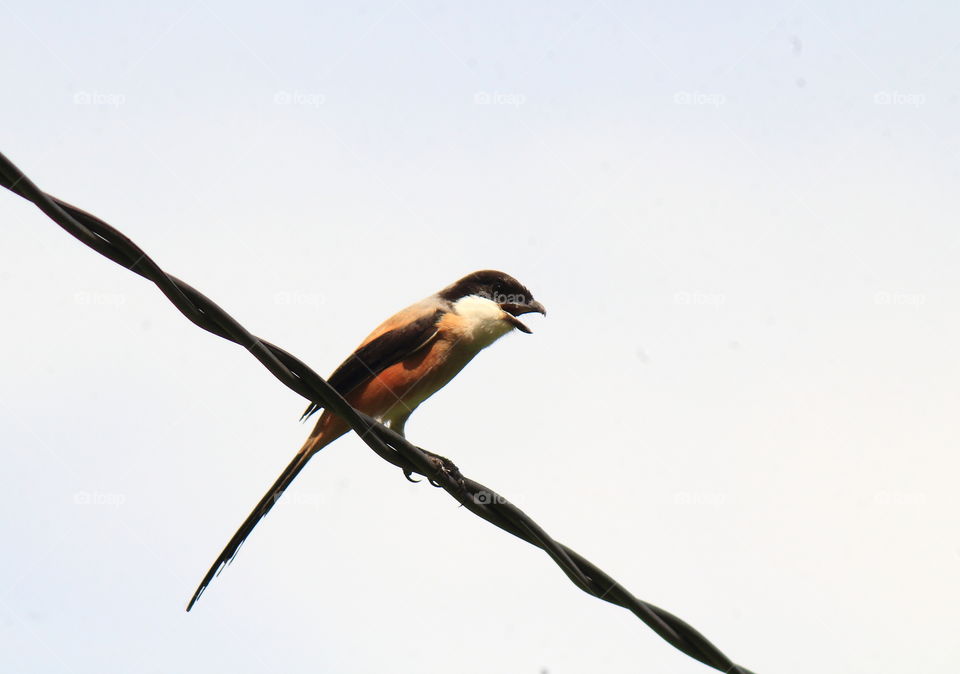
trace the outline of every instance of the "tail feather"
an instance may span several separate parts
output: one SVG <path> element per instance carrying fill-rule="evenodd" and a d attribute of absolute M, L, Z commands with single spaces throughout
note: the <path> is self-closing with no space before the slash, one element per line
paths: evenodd
<path fill-rule="evenodd" d="M 312 435 L 277 479 L 273 485 L 261 499 L 221 552 L 200 583 L 186 609 L 189 612 L 207 587 L 223 568 L 233 560 L 244 541 L 263 517 L 267 514 L 289 485 L 315 453 L 337 438 L 341 433 L 331 435 L 323 433 L 318 435 Z"/>

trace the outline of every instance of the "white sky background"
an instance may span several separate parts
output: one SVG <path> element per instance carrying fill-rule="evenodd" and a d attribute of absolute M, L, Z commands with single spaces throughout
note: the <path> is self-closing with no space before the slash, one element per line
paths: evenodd
<path fill-rule="evenodd" d="M 957 500 L 960 307 L 957 212 L 960 53 L 957 8 L 944 3 L 656 3 L 424 3 L 402 0 L 330 6 L 212 2 L 0 4 L 0 59 L 4 64 L 0 148 L 44 189 L 106 219 L 136 241 L 165 268 L 205 292 L 253 330 L 328 374 L 380 319 L 475 268 L 502 268 L 528 284 L 551 313 L 492 347 L 413 417 L 407 435 L 499 491 L 634 592 L 689 621 L 736 661 L 760 673 L 830 671 L 849 673 L 953 672 L 960 662 L 960 520 Z M 241 349 L 194 328 L 149 284 L 79 244 L 18 196 L 0 193 L 0 294 L 4 306 L 0 494 L 0 671 L 22 673 L 165 672 L 704 672 L 708 669 L 669 647 L 629 613 L 577 591 L 544 554 L 477 519 L 438 490 L 410 483 L 351 436 L 317 456 L 190 615 L 182 608 L 217 553 L 308 433 L 296 420 L 305 405 Z"/>

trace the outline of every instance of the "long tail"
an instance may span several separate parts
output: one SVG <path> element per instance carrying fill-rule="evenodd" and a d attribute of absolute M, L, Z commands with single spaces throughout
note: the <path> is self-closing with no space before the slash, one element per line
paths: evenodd
<path fill-rule="evenodd" d="M 186 609 L 189 612 L 207 587 L 225 565 L 230 563 L 245 540 L 259 522 L 270 510 L 286 489 L 314 454 L 341 436 L 344 431 L 339 428 L 340 424 L 324 424 L 325 419 L 321 418 L 315 430 L 268 491 L 262 498 L 226 545 L 197 588 Z"/>

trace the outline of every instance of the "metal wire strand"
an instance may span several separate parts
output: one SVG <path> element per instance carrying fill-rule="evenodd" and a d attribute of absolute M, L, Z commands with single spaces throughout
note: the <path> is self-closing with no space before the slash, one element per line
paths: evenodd
<path fill-rule="evenodd" d="M 695 629 L 673 614 L 637 598 L 583 556 L 553 539 L 531 518 L 488 487 L 463 476 L 450 461 L 421 449 L 374 419 L 354 409 L 320 376 L 292 354 L 252 334 L 210 299 L 191 286 L 163 271 L 148 255 L 126 236 L 97 217 L 42 191 L 0 152 L 0 185 L 33 203 L 50 218 L 78 240 L 116 263 L 153 282 L 178 310 L 198 327 L 244 347 L 279 380 L 293 391 L 333 412 L 345 420 L 367 445 L 383 459 L 410 472 L 426 477 L 479 517 L 546 552 L 574 584 L 586 593 L 629 610 L 669 644 L 693 658 L 723 673 L 752 674 L 748 669 L 738 666 Z"/>

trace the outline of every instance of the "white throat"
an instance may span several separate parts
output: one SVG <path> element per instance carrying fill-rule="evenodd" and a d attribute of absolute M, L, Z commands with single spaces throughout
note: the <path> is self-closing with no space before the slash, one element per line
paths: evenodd
<path fill-rule="evenodd" d="M 511 330 L 513 326 L 507 321 L 503 319 L 505 313 L 498 304 L 489 299 L 475 295 L 470 295 L 457 300 L 453 306 L 454 313 L 463 319 L 461 326 L 461 338 L 475 342 L 478 348 L 486 347 Z"/>

